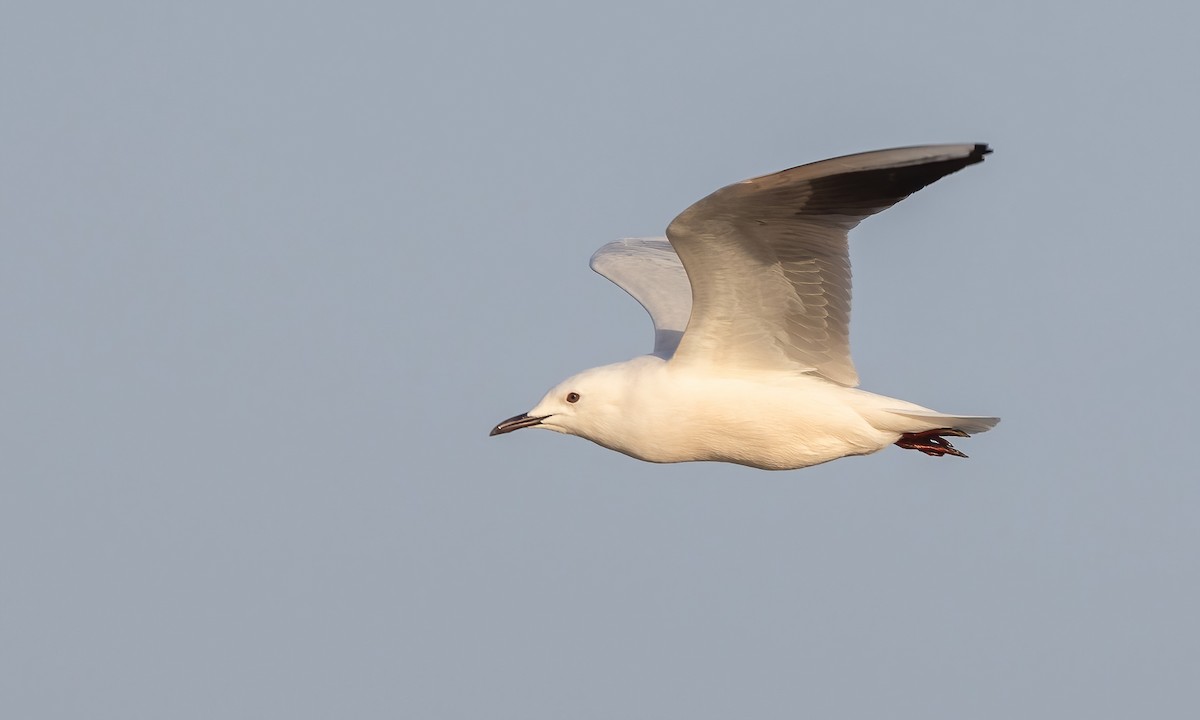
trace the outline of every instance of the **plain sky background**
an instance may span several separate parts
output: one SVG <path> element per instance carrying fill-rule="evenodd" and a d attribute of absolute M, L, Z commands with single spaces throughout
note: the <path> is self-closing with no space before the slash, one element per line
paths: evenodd
<path fill-rule="evenodd" d="M 1200 85 L 1200 6 L 1193 2 L 605 2 L 581 3 L 9 2 L 0 11 L 0 708 L 3 718 L 517 718 L 1194 718 L 1200 711 L 1200 478 L 1195 466 Z M 651 325 L 637 304 L 586 267 L 593 249 L 619 236 L 660 234 L 676 212 L 721 185 L 821 158 L 894 145 L 989 141 L 996 153 L 862 225 L 851 239 L 856 278 L 853 341 L 863 387 L 948 411 L 1003 416 L 998 430 L 961 442 L 969 461 L 896 450 L 781 474 L 719 464 L 649 465 L 552 432 L 486 437 L 495 422 L 530 408 L 547 388 L 575 371 L 650 351 Z"/>

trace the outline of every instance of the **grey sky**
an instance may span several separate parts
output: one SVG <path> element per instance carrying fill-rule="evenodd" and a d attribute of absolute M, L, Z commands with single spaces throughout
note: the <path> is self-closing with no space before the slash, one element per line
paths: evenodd
<path fill-rule="evenodd" d="M 1200 487 L 1194 465 L 1197 235 L 1197 6 L 1193 3 L 651 3 L 447 3 L 424 9 L 389 3 L 9 3 L 0 14 L 0 209 L 3 406 L 0 440 L 0 716 L 19 718 L 930 718 L 1193 717 L 1200 706 Z M 586 267 L 592 250 L 617 236 L 659 234 L 678 210 L 727 182 L 835 155 L 902 144 L 989 141 L 996 154 L 862 225 L 851 239 L 855 266 L 854 351 L 864 387 L 952 412 L 1002 415 L 996 431 L 960 443 L 971 460 L 937 459 L 897 449 L 784 474 L 724 465 L 651 466 L 551 432 L 487 438 L 494 422 L 529 408 L 549 386 L 576 371 L 650 350 L 651 325 L 638 305 Z"/>

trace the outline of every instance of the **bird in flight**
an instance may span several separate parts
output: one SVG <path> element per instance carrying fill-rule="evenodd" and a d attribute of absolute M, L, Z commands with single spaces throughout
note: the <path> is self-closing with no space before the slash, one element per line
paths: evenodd
<path fill-rule="evenodd" d="M 540 428 L 582 437 L 605 447 L 648 462 L 723 461 L 772 470 L 803 468 L 847 456 L 870 454 L 892 444 L 931 455 L 967 457 L 948 441 L 991 429 L 999 418 L 943 414 L 909 402 L 860 390 L 849 347 L 851 280 L 847 233 L 862 221 L 943 177 L 982 160 L 991 150 L 982 143 L 899 148 L 856 154 L 808 164 L 724 187 L 691 205 L 669 224 L 666 238 L 626 239 L 607 244 L 593 255 L 590 267 L 632 295 L 649 312 L 655 329 L 654 353 L 577 373 L 554 387 L 531 410 L 498 423 L 489 434 L 499 435 L 523 428 Z"/>

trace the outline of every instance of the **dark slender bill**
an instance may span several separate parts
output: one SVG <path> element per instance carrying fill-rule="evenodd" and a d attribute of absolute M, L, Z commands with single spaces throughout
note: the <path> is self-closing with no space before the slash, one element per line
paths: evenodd
<path fill-rule="evenodd" d="M 541 424 L 546 416 L 538 417 L 521 414 L 505 420 L 494 427 L 488 435 L 491 436 L 508 433 L 523 428 L 535 426 Z"/>

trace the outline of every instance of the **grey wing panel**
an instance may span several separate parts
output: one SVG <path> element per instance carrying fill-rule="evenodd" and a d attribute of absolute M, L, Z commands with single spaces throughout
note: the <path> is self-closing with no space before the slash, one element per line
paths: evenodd
<path fill-rule="evenodd" d="M 644 307 L 651 317 L 655 331 L 654 354 L 664 358 L 671 358 L 687 325 L 691 311 L 691 292 L 686 272 L 670 243 L 664 238 L 629 238 L 606 244 L 591 257 L 590 267 L 626 291 Z"/>
<path fill-rule="evenodd" d="M 722 188 L 689 207 L 672 222 L 667 233 L 691 279 L 694 309 L 692 321 L 676 355 L 676 360 L 816 372 L 837 383 L 853 386 L 859 381 L 850 355 L 849 326 L 851 287 L 847 235 L 861 220 L 888 207 L 942 177 L 981 160 L 989 150 L 984 145 L 968 144 L 902 148 L 859 154 L 805 165 Z"/>

